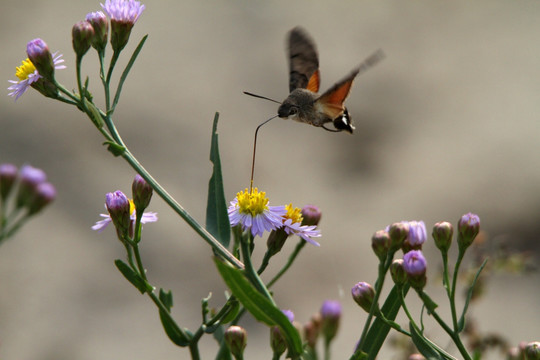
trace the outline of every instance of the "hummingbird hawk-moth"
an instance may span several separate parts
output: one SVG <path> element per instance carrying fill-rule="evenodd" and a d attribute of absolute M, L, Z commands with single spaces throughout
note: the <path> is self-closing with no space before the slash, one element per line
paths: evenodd
<path fill-rule="evenodd" d="M 345 77 L 322 94 L 318 94 L 320 78 L 318 55 L 314 41 L 308 33 L 300 27 L 295 27 L 289 33 L 288 39 L 289 77 L 289 95 L 281 104 L 278 109 L 278 117 L 285 119 L 290 119 L 320 127 L 332 132 L 346 131 L 353 134 L 354 127 L 349 113 L 344 104 L 356 76 L 374 65 L 385 56 L 380 49 L 371 55 Z M 335 129 L 326 128 L 326 123 L 332 123 Z"/>

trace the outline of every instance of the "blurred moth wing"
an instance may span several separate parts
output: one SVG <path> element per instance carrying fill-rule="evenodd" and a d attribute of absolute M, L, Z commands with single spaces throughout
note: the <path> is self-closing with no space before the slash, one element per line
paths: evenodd
<path fill-rule="evenodd" d="M 344 104 L 356 76 L 381 60 L 384 56 L 380 50 L 373 54 L 357 67 L 352 72 L 321 95 L 317 94 L 320 83 L 320 77 L 318 56 L 315 44 L 313 40 L 306 31 L 299 27 L 295 27 L 290 31 L 288 41 L 288 50 L 290 71 L 289 76 L 289 96 L 283 102 L 278 110 L 278 117 L 307 123 L 318 127 L 322 127 L 326 130 L 336 132 L 345 130 L 352 134 L 354 128 L 350 116 Z M 330 129 L 324 126 L 329 122 L 333 123 L 335 129 Z"/>

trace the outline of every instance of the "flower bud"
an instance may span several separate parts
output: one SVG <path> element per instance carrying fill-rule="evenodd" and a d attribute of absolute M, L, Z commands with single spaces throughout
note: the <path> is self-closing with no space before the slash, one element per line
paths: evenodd
<path fill-rule="evenodd" d="M 390 270 L 391 276 L 393 280 L 396 285 L 402 285 L 406 283 L 407 279 L 407 275 L 405 272 L 403 265 L 403 259 L 395 259 L 392 263 L 390 267 Z"/>
<path fill-rule="evenodd" d="M 316 347 L 317 340 L 321 330 L 321 325 L 322 319 L 320 313 L 316 313 L 304 327 L 304 336 L 306 340 L 307 345 L 313 349 Z"/>
<path fill-rule="evenodd" d="M 408 252 L 411 250 L 420 250 L 423 244 L 427 238 L 427 232 L 425 227 L 425 223 L 422 221 L 409 221 L 409 232 L 407 237 L 404 241 L 402 247 L 404 253 Z"/>
<path fill-rule="evenodd" d="M 301 213 L 303 218 L 302 223 L 302 225 L 318 225 L 322 215 L 322 213 L 318 207 L 314 205 L 307 205 L 302 208 Z"/>
<path fill-rule="evenodd" d="M 450 248 L 453 234 L 453 226 L 448 222 L 442 221 L 444 222 L 439 222 L 434 225 L 432 235 L 434 239 L 435 243 L 437 247 L 441 252 L 446 253 L 448 250 Z"/>
<path fill-rule="evenodd" d="M 107 43 L 108 33 L 108 21 L 104 13 L 100 11 L 89 13 L 86 15 L 86 19 L 92 26 L 94 31 L 94 35 L 92 39 L 92 46 L 100 53 L 104 51 Z"/>
<path fill-rule="evenodd" d="M 337 301 L 327 300 L 322 305 L 320 310 L 321 318 L 321 331 L 325 339 L 325 341 L 328 345 L 330 343 L 337 333 L 339 326 L 342 310 L 341 304 Z"/>
<path fill-rule="evenodd" d="M 20 172 L 20 176 L 19 187 L 16 199 L 16 207 L 19 208 L 24 206 L 28 206 L 34 197 L 36 193 L 36 189 L 38 185 L 46 181 L 46 175 L 44 171 L 40 169 L 33 167 L 29 165 L 22 165 Z"/>
<path fill-rule="evenodd" d="M 283 227 L 276 230 L 272 230 L 267 240 L 267 248 L 270 255 L 272 256 L 279 252 L 282 248 L 286 240 L 289 236 Z"/>
<path fill-rule="evenodd" d="M 410 284 L 416 289 L 421 289 L 425 286 L 426 280 L 426 273 L 427 263 L 421 251 L 419 250 L 412 250 L 404 255 L 403 260 L 403 267 L 408 277 Z"/>
<path fill-rule="evenodd" d="M 48 80 L 53 81 L 54 77 L 54 71 L 55 69 L 53 59 L 50 51 L 46 43 L 40 38 L 35 39 L 30 41 L 27 45 L 27 54 L 29 59 L 37 70 L 39 74 L 43 77 Z"/>
<path fill-rule="evenodd" d="M 243 352 L 247 344 L 247 333 L 245 329 L 239 326 L 231 326 L 225 331 L 224 338 L 225 342 L 228 348 L 232 354 L 237 360 L 243 358 Z"/>
<path fill-rule="evenodd" d="M 378 230 L 380 231 L 375 232 L 372 238 L 372 248 L 374 252 L 380 261 L 385 261 L 390 245 L 390 237 L 387 232 L 383 230 Z"/>
<path fill-rule="evenodd" d="M 83 57 L 89 49 L 92 43 L 94 36 L 94 30 L 92 26 L 89 22 L 84 20 L 85 21 L 80 21 L 75 24 L 72 29 L 72 42 L 73 48 L 76 54 L 79 59 Z"/>
<path fill-rule="evenodd" d="M 354 301 L 364 310 L 368 313 L 371 311 L 371 307 L 375 296 L 375 291 L 372 286 L 368 283 L 364 282 L 360 282 L 352 287 L 351 292 Z"/>
<path fill-rule="evenodd" d="M 118 231 L 119 235 L 126 235 L 130 226 L 130 204 L 129 200 L 122 192 L 118 190 L 113 193 L 106 193 L 106 206 L 109 213 L 112 221 Z"/>
<path fill-rule="evenodd" d="M 53 201 L 56 197 L 56 189 L 51 183 L 45 182 L 37 185 L 34 196 L 29 204 L 29 210 L 28 214 L 31 215 L 35 214 L 43 209 L 47 205 Z"/>
<path fill-rule="evenodd" d="M 461 217 L 458 223 L 458 236 L 457 243 L 458 241 L 458 246 L 461 252 L 465 251 L 472 243 L 479 232 L 480 224 L 480 220 L 478 215 L 471 213 L 467 213 Z"/>
<path fill-rule="evenodd" d="M 273 326 L 270 330 L 270 344 L 275 356 L 276 354 L 278 359 L 280 355 L 284 353 L 287 348 L 287 343 L 283 334 L 278 326 Z M 292 323 L 294 320 L 294 315 L 292 311 L 288 310 L 281 310 L 288 318 Z"/>
<path fill-rule="evenodd" d="M 540 342 L 536 341 L 538 342 L 531 342 L 527 344 L 524 351 L 526 360 L 540 360 Z"/>
<path fill-rule="evenodd" d="M 389 234 L 391 240 L 390 245 L 390 250 L 395 252 L 401 247 L 404 241 L 408 236 L 409 230 L 409 226 L 408 222 L 398 222 L 388 226 L 386 230 Z"/>
<path fill-rule="evenodd" d="M 7 198 L 17 178 L 18 169 L 15 165 L 7 163 L 3 164 L 0 164 L 0 200 L 4 202 Z"/>
<path fill-rule="evenodd" d="M 132 184 L 132 190 L 133 200 L 136 210 L 141 213 L 147 208 L 150 202 L 153 192 L 152 187 L 137 173 Z"/>

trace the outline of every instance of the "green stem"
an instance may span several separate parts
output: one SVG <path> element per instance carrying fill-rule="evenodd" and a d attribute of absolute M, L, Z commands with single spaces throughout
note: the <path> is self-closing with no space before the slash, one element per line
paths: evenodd
<path fill-rule="evenodd" d="M 251 258 L 250 242 L 253 240 L 250 233 L 242 238 L 240 245 L 245 267 L 245 274 L 252 284 L 254 286 L 258 289 L 258 291 L 266 297 L 275 305 L 273 298 L 255 270 L 252 263 Z"/>
<path fill-rule="evenodd" d="M 451 290 L 449 295 L 449 299 L 452 317 L 452 320 L 454 331 L 458 331 L 457 315 L 455 301 L 456 288 L 459 269 L 465 253 L 459 250 L 458 256 L 454 270 Z"/>
<path fill-rule="evenodd" d="M 460 338 L 459 334 L 457 334 L 457 332 L 452 331 L 452 330 L 442 319 L 438 314 L 436 311 L 433 311 L 430 313 L 439 324 L 452 339 L 453 341 L 456 345 L 459 351 L 465 360 L 472 360 Z"/>
<path fill-rule="evenodd" d="M 156 295 L 152 292 L 147 292 L 148 295 L 162 313 L 167 317 L 170 322 L 174 327 L 176 332 L 180 333 L 182 337 L 186 339 L 190 339 L 190 337 L 183 329 L 178 326 L 176 322 L 171 315 L 169 311 Z"/>
<path fill-rule="evenodd" d="M 121 52 L 118 52 L 114 51 L 110 62 L 109 68 L 105 82 L 105 92 L 106 110 L 107 114 L 110 110 L 110 82 L 115 65 L 119 57 L 120 53 Z"/>
<path fill-rule="evenodd" d="M 190 342 L 190 343 L 189 347 L 192 360 L 200 360 L 200 356 L 198 346 L 198 342 Z"/>
<path fill-rule="evenodd" d="M 195 231 L 198 234 L 221 256 L 237 268 L 242 269 L 244 268 L 244 264 L 235 257 L 217 240 L 188 213 L 149 173 L 126 148 L 126 149 L 122 156 L 132 167 L 135 171 L 141 175 L 146 181 L 166 203 L 192 227 Z M 125 147 L 122 143 L 121 145 Z"/>
<path fill-rule="evenodd" d="M 10 237 L 14 235 L 15 232 L 19 230 L 30 217 L 25 214 L 25 215 L 20 218 L 16 221 L 14 225 L 10 226 L 8 230 L 7 226 L 0 231 L 0 244 L 5 240 Z"/>
<path fill-rule="evenodd" d="M 378 276 L 377 280 L 375 284 L 375 294 L 371 308 L 367 319 L 366 320 L 360 339 L 356 348 L 356 351 L 361 351 L 364 345 L 366 337 L 372 321 L 375 312 L 378 307 L 378 301 L 383 287 L 386 274 L 392 262 L 393 258 L 394 252 L 388 252 L 385 262 L 380 261 L 378 269 Z"/>
<path fill-rule="evenodd" d="M 278 281 L 291 266 L 295 260 L 299 253 L 305 245 L 307 241 L 301 240 L 300 241 L 295 248 L 293 252 L 289 257 L 289 258 L 287 262 L 284 266 L 272 279 L 267 285 L 267 288 L 269 288 Z"/>

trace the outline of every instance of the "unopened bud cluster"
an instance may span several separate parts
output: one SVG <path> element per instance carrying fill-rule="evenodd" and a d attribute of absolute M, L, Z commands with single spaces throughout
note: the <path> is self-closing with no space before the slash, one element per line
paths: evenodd
<path fill-rule="evenodd" d="M 6 163 L 7 164 L 0 164 L 0 209 L 2 209 L 2 217 L 0 220 L 0 241 L 12 235 L 17 229 L 25 218 L 36 214 L 44 208 L 56 198 L 56 189 L 51 183 L 47 181 L 47 177 L 44 171 L 26 164 L 19 169 L 15 165 Z"/>

